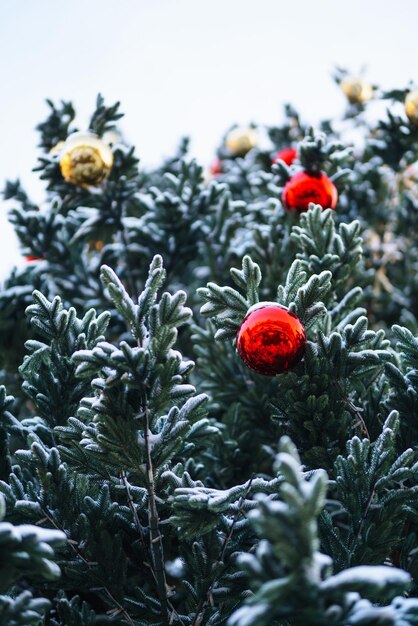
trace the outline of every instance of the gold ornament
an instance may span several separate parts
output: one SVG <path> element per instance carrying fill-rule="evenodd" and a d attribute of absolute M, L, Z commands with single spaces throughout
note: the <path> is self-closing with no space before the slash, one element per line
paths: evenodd
<path fill-rule="evenodd" d="M 226 138 L 226 146 L 232 155 L 238 157 L 246 154 L 252 149 L 258 145 L 258 136 L 255 130 L 249 127 L 238 127 L 229 132 Z"/>
<path fill-rule="evenodd" d="M 405 102 L 405 111 L 407 116 L 409 120 L 413 125 L 418 126 L 418 90 L 414 90 L 416 91 L 409 92 L 406 97 Z"/>
<path fill-rule="evenodd" d="M 105 244 L 104 245 L 104 241 L 100 240 L 96 240 L 98 241 L 90 241 L 88 244 L 88 250 L 91 251 L 95 251 L 100 252 L 103 248 Z"/>
<path fill-rule="evenodd" d="M 341 89 L 351 104 L 363 104 L 371 99 L 373 95 L 373 90 L 370 84 L 369 84 L 359 77 L 347 76 L 341 80 L 340 85 Z"/>
<path fill-rule="evenodd" d="M 60 165 L 62 176 L 66 181 L 79 186 L 86 187 L 100 184 L 109 174 L 113 164 L 113 154 L 110 148 L 104 141 L 94 134 L 90 132 L 78 132 L 70 135 L 67 139 L 62 149 L 62 155 L 60 159 Z"/>

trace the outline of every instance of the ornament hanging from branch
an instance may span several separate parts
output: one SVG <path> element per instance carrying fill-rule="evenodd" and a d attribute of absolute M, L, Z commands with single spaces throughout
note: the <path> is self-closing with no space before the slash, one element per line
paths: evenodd
<path fill-rule="evenodd" d="M 305 212 L 308 208 L 310 203 L 320 204 L 324 208 L 328 208 L 335 209 L 338 199 L 338 193 L 334 184 L 326 174 L 318 172 L 312 172 L 300 171 L 290 178 L 283 189 L 282 198 L 283 204 L 286 210 L 290 210 L 295 209 L 298 213 Z"/>
<path fill-rule="evenodd" d="M 409 120 L 414 126 L 418 126 L 418 90 L 416 90 L 408 93 L 405 100 L 405 111 L 407 116 Z"/>
<path fill-rule="evenodd" d="M 102 182 L 109 176 L 113 163 L 113 153 L 109 146 L 103 140 L 93 133 L 89 132 L 78 132 L 70 135 L 63 145 L 60 160 L 60 167 L 63 178 L 68 182 L 78 186 L 85 187 L 98 185 Z"/>
<path fill-rule="evenodd" d="M 274 302 L 262 302 L 250 307 L 237 333 L 237 350 L 244 363 L 251 369 L 260 374 L 273 376 L 287 371 L 298 363 L 304 355 L 306 343 L 306 332 L 298 317 L 283 306 Z"/>
<path fill-rule="evenodd" d="M 243 157 L 252 149 L 258 145 L 258 134 L 252 127 L 238 127 L 231 130 L 226 137 L 225 144 L 232 157 Z"/>
<path fill-rule="evenodd" d="M 346 76 L 341 81 L 340 86 L 342 91 L 347 98 L 350 104 L 363 104 L 370 100 L 373 96 L 373 89 L 371 85 L 361 78 L 353 76 Z"/>

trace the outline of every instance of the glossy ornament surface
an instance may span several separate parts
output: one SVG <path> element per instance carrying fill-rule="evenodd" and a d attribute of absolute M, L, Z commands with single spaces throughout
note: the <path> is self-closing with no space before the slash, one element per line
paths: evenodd
<path fill-rule="evenodd" d="M 111 170 L 113 163 L 113 154 L 110 148 L 104 141 L 94 134 L 89 132 L 78 132 L 70 135 L 65 142 L 60 160 L 60 165 L 62 176 L 66 181 L 79 186 L 92 186 L 97 185 L 107 178 Z"/>
<path fill-rule="evenodd" d="M 250 308 L 237 333 L 237 350 L 244 363 L 251 369 L 260 374 L 268 376 L 273 376 L 287 371 L 298 363 L 304 355 L 306 343 L 306 332 L 298 317 L 282 305 L 272 302 L 263 302 L 255 305 Z"/>
<path fill-rule="evenodd" d="M 407 116 L 409 120 L 413 125 L 418 126 L 418 90 L 410 92 L 406 97 L 405 102 L 405 111 Z"/>
<path fill-rule="evenodd" d="M 286 184 L 283 190 L 282 199 L 285 209 L 289 210 L 294 209 L 300 212 L 308 211 L 309 203 L 319 204 L 324 208 L 328 208 L 335 209 L 338 199 L 338 193 L 334 184 L 326 174 L 301 171 L 294 175 Z"/>
<path fill-rule="evenodd" d="M 351 104 L 363 104 L 368 101 L 373 97 L 373 90 L 370 84 L 358 77 L 351 76 L 347 76 L 341 80 L 340 85 L 341 89 Z"/>
<path fill-rule="evenodd" d="M 228 134 L 226 138 L 225 144 L 232 156 L 236 157 L 245 155 L 252 149 L 258 145 L 258 137 L 257 133 L 253 128 L 247 127 L 239 127 L 231 130 Z"/>
<path fill-rule="evenodd" d="M 293 148 L 289 147 L 287 147 L 277 152 L 277 153 L 274 158 L 273 163 L 275 163 L 279 160 L 280 160 L 284 161 L 289 167 L 297 157 L 297 150 Z"/>

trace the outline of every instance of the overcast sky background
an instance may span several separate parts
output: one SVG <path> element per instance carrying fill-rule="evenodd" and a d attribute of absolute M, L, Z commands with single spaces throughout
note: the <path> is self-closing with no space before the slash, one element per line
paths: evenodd
<path fill-rule="evenodd" d="M 418 0 L 353 0 L 342 2 L 328 0 L 285 2 L 278 0 L 123 0 L 73 0 L 63 3 L 56 0 L 4 0 L 0 4 L 0 82 L 2 89 L 0 104 L 0 187 L 8 179 L 20 178 L 37 203 L 43 201 L 43 187 L 31 169 L 36 164 L 38 138 L 34 128 L 47 114 L 45 99 L 72 99 L 78 111 L 77 126 L 83 127 L 93 109 L 97 92 L 101 92 L 109 103 L 120 99 L 125 115 L 121 127 L 127 139 L 135 144 L 144 165 L 156 165 L 162 156 L 172 153 L 180 137 L 187 134 L 192 138 L 192 153 L 204 164 L 210 162 L 221 135 L 233 123 L 273 123 L 282 120 L 282 103 L 291 101 L 307 121 L 315 124 L 320 118 L 340 116 L 346 104 L 330 75 L 337 64 L 355 73 L 367 65 L 366 77 L 384 87 L 404 87 L 410 79 L 418 82 L 417 34 Z M 0 202 L 0 279 L 14 262 L 22 262 L 11 227 L 6 223 L 7 205 Z"/>

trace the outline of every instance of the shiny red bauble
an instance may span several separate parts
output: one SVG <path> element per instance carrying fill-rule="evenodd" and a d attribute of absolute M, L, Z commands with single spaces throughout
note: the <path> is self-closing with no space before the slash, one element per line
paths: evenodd
<path fill-rule="evenodd" d="M 217 158 L 212 161 L 212 162 L 209 167 L 209 171 L 212 176 L 217 176 L 222 173 L 223 164 L 222 163 L 221 159 Z"/>
<path fill-rule="evenodd" d="M 297 364 L 303 357 L 306 344 L 306 332 L 298 317 L 282 305 L 272 302 L 264 302 L 251 306 L 238 331 L 237 338 L 237 349 L 241 358 L 249 368 L 260 374 L 271 376 L 285 372 Z"/>
<path fill-rule="evenodd" d="M 279 160 L 280 160 L 284 161 L 289 167 L 297 157 L 297 150 L 293 148 L 289 147 L 283 149 L 278 152 L 277 153 L 274 158 L 273 163 L 275 163 Z"/>
<path fill-rule="evenodd" d="M 282 199 L 285 209 L 289 210 L 294 209 L 299 212 L 303 212 L 307 210 L 310 202 L 318 204 L 325 208 L 335 209 L 338 199 L 338 193 L 336 187 L 327 175 L 322 173 L 301 171 L 291 177 L 284 187 L 282 195 Z"/>

